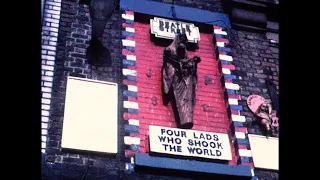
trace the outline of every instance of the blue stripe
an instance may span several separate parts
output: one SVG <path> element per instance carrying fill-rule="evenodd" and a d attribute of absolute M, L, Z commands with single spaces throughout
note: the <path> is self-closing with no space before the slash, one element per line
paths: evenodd
<path fill-rule="evenodd" d="M 223 60 L 220 60 L 221 64 L 232 64 L 232 62 Z"/>
<path fill-rule="evenodd" d="M 240 160 L 242 163 L 245 162 L 249 163 L 252 162 L 252 158 L 250 157 L 240 156 L 240 158 L 239 156 Z"/>
<path fill-rule="evenodd" d="M 128 108 L 128 113 L 137 114 L 138 114 L 138 109 L 136 109 Z"/>
<path fill-rule="evenodd" d="M 125 132 L 130 132 L 139 133 L 139 126 L 125 124 L 124 126 Z"/>
<path fill-rule="evenodd" d="M 136 62 L 135 61 L 123 59 L 122 61 L 124 66 L 136 66 Z"/>
<path fill-rule="evenodd" d="M 222 38 L 224 37 L 220 34 L 215 34 L 215 37 L 218 38 Z"/>
<path fill-rule="evenodd" d="M 242 112 L 243 108 L 242 105 L 230 105 L 230 108 L 233 110 L 241 110 Z"/>
<path fill-rule="evenodd" d="M 135 21 L 126 19 L 125 22 L 125 23 L 133 25 L 135 23 L 133 22 Z"/>
<path fill-rule="evenodd" d="M 231 28 L 229 17 L 227 14 L 198 9 L 199 8 L 194 8 L 177 5 L 175 5 L 175 9 L 176 15 L 181 21 L 186 20 L 192 22 L 196 22 L 208 24 L 215 25 L 222 27 Z M 149 0 L 120 0 L 120 8 L 123 10 L 129 10 L 140 13 L 147 14 L 159 17 L 168 18 L 172 18 L 172 14 L 167 11 L 171 9 L 171 4 L 151 1 Z"/>
<path fill-rule="evenodd" d="M 134 33 L 125 31 L 122 31 L 122 37 L 131 36 L 129 37 L 133 37 L 136 35 Z"/>
<path fill-rule="evenodd" d="M 231 89 L 226 89 L 227 93 L 230 94 L 235 94 L 235 91 Z"/>
<path fill-rule="evenodd" d="M 230 48 L 222 47 L 218 47 L 218 50 L 221 51 L 227 52 L 231 52 L 231 49 Z"/>
<path fill-rule="evenodd" d="M 129 75 L 125 76 L 127 77 L 127 80 L 134 81 L 136 81 L 136 76 Z"/>
<path fill-rule="evenodd" d="M 126 97 L 130 96 L 133 97 L 137 97 L 137 92 L 125 90 L 123 92 L 123 96 L 128 96 Z"/>
<path fill-rule="evenodd" d="M 227 79 L 236 79 L 236 75 L 224 75 L 224 78 Z"/>
<path fill-rule="evenodd" d="M 241 139 L 237 138 L 237 140 L 236 138 L 237 144 L 246 145 L 250 144 L 249 143 L 247 139 Z"/>
<path fill-rule="evenodd" d="M 126 45 L 126 49 L 132 52 L 135 52 L 135 47 L 127 46 Z"/>
<path fill-rule="evenodd" d="M 235 122 L 233 122 L 235 127 L 243 127 L 243 123 L 234 121 Z"/>
<path fill-rule="evenodd" d="M 221 174 L 235 176 L 241 176 L 252 177 L 251 168 L 250 166 L 246 165 L 236 165 L 238 166 L 210 162 L 192 161 L 188 160 L 171 158 L 151 156 L 147 155 L 149 154 L 144 154 L 136 153 L 135 156 L 135 166 L 140 166 L 158 168 L 176 170 L 180 170 L 185 171 L 202 173 Z"/>
<path fill-rule="evenodd" d="M 131 146 L 130 144 L 129 150 L 131 150 L 135 152 L 140 152 L 140 145 L 138 145 L 132 144 Z"/>

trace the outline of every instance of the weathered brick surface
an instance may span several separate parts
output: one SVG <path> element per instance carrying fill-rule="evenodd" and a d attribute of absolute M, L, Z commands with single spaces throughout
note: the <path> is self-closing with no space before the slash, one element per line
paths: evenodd
<path fill-rule="evenodd" d="M 266 34 L 259 34 L 250 32 L 231 30 L 231 46 L 233 58 L 233 63 L 236 69 L 233 73 L 239 77 L 233 82 L 240 85 L 241 89 L 239 91 L 241 98 L 239 104 L 243 106 L 243 111 L 241 111 L 241 115 L 246 116 L 247 121 L 246 126 L 248 129 L 248 133 L 253 134 L 264 135 L 260 128 L 257 124 L 257 118 L 249 109 L 247 104 L 247 100 L 248 96 L 252 94 L 256 94 L 266 98 L 267 102 L 271 102 L 271 97 L 270 97 L 266 83 L 266 79 L 271 79 L 278 89 L 278 71 L 279 61 L 278 56 L 279 51 L 278 48 L 271 46 L 266 38 Z M 268 180 L 278 179 L 278 173 L 266 170 L 255 169 L 255 173 L 259 180 L 263 179 Z M 266 74 L 265 67 L 272 71 L 272 76 Z"/>
<path fill-rule="evenodd" d="M 269 78 L 278 88 L 278 73 L 277 68 L 279 65 L 278 57 L 279 53 L 278 48 L 270 46 L 269 42 L 266 38 L 265 34 L 260 34 L 249 32 L 232 30 L 231 40 L 231 46 L 233 58 L 233 64 L 235 65 L 235 69 L 234 74 L 238 76 L 238 77 L 234 82 L 240 85 L 241 88 L 239 92 L 241 96 L 241 101 L 239 101 L 239 104 L 243 105 L 244 111 L 241 112 L 241 115 L 245 115 L 248 121 L 247 125 L 249 133 L 254 134 L 263 135 L 263 132 L 261 132 L 259 127 L 253 123 L 257 119 L 249 109 L 246 101 L 248 96 L 252 94 L 256 94 L 264 97 L 269 102 L 271 102 L 271 98 L 268 91 L 269 91 L 266 82 Z M 266 68 L 272 71 L 272 75 L 268 75 L 265 70 Z"/>
<path fill-rule="evenodd" d="M 219 12 L 223 12 L 222 4 L 222 0 L 174 0 L 174 3 L 177 5 L 190 7 L 205 10 Z M 166 3 L 172 4 L 172 0 L 151 0 L 154 1 Z"/>

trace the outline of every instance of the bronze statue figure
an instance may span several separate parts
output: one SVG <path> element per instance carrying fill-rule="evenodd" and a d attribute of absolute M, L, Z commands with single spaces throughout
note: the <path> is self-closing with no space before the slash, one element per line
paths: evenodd
<path fill-rule="evenodd" d="M 90 0 L 89 4 L 89 8 L 92 25 L 92 29 L 91 38 L 89 46 L 87 50 L 87 54 L 88 64 L 102 66 L 111 64 L 111 57 L 109 49 L 102 44 L 101 39 L 106 25 L 109 20 L 110 19 L 115 8 L 115 0 Z"/>
<path fill-rule="evenodd" d="M 162 96 L 164 105 L 167 105 L 171 99 L 171 101 L 176 120 L 179 128 L 187 129 L 191 129 L 193 126 L 193 115 L 195 104 L 196 98 L 197 78 L 197 64 L 201 61 L 200 57 L 196 56 L 189 59 L 187 55 L 187 51 L 186 47 L 187 43 L 187 36 L 184 34 L 178 34 L 173 41 L 169 46 L 165 48 L 163 57 L 162 74 Z"/>

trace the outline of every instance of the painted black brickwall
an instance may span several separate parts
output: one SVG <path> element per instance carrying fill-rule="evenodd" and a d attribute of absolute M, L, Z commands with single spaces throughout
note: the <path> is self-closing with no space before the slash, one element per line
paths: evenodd
<path fill-rule="evenodd" d="M 218 12 L 223 12 L 222 4 L 221 1 L 223 0 L 174 0 L 176 5 L 191 7 L 199 9 L 211 11 Z M 151 0 L 153 1 L 162 2 L 171 4 L 172 2 L 172 0 Z"/>
<path fill-rule="evenodd" d="M 233 59 L 233 63 L 236 68 L 234 74 L 240 76 L 233 83 L 239 84 L 241 88 L 240 91 L 241 99 L 238 104 L 242 105 L 244 110 L 240 114 L 246 116 L 248 133 L 252 134 L 263 135 L 258 125 L 253 122 L 257 119 L 249 109 L 246 101 L 248 96 L 252 94 L 256 94 L 262 96 L 271 102 L 271 100 L 266 83 L 265 82 L 268 78 L 272 79 L 274 84 L 277 85 L 277 89 L 279 88 L 278 83 L 278 71 L 277 69 L 279 65 L 279 49 L 276 47 L 270 45 L 269 40 L 268 41 L 265 34 L 261 33 L 261 34 L 250 32 L 234 30 L 231 30 L 231 39 L 230 43 L 232 52 Z M 259 180 L 271 180 L 278 179 L 278 173 L 276 172 L 255 169 L 255 173 Z M 264 69 L 267 68 L 271 70 L 273 75 L 267 75 Z"/>

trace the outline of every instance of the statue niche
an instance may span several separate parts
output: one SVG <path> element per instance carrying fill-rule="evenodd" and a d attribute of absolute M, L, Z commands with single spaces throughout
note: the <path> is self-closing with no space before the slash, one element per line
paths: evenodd
<path fill-rule="evenodd" d="M 191 129 L 193 126 L 193 117 L 196 98 L 197 78 L 197 64 L 201 61 L 199 56 L 195 56 L 189 60 L 187 53 L 186 44 L 187 46 L 187 36 L 184 34 L 178 34 L 173 41 L 169 46 L 165 48 L 163 56 L 162 75 L 162 96 L 164 105 L 167 105 L 171 101 L 172 106 L 176 121 L 179 128 L 187 129 Z"/>

